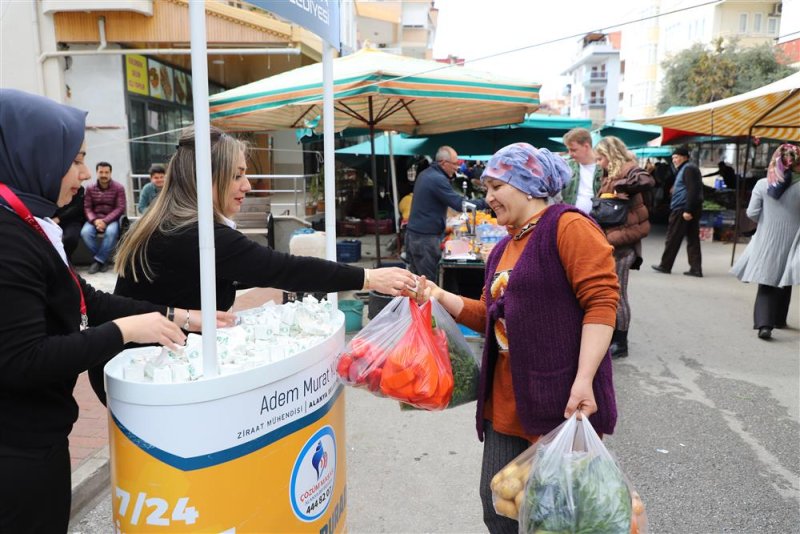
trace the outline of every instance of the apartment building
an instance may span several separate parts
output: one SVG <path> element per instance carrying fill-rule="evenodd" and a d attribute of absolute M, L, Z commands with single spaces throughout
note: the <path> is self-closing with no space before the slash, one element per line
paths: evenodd
<path fill-rule="evenodd" d="M 422 59 L 432 59 L 432 51 L 438 19 L 438 12 L 432 0 L 355 0 L 356 40 L 356 49 L 363 47 L 367 43 L 386 52 Z"/>
<path fill-rule="evenodd" d="M 790 64 L 796 68 L 800 68 L 800 0 L 783 0 L 779 9 L 781 12 L 779 36 L 777 41 L 779 47 L 790 61 Z"/>
<path fill-rule="evenodd" d="M 645 0 L 629 14 L 631 19 L 647 19 L 622 28 L 622 46 L 620 50 L 620 58 L 624 72 L 620 90 L 619 113 L 626 117 L 638 117 L 655 116 L 660 95 L 660 88 L 664 78 L 663 62 L 667 59 L 697 43 L 709 44 L 719 38 L 727 40 L 735 39 L 744 47 L 768 43 L 774 43 L 780 32 L 784 2 L 765 0 L 722 0 L 716 3 L 699 7 L 691 7 L 698 2 L 691 0 Z"/>
<path fill-rule="evenodd" d="M 619 112 L 620 54 L 621 36 L 620 32 L 606 33 L 589 33 L 579 40 L 577 53 L 573 62 L 562 74 L 571 78 L 564 94 L 569 101 L 567 116 L 592 119 L 593 128 L 615 119 Z"/>

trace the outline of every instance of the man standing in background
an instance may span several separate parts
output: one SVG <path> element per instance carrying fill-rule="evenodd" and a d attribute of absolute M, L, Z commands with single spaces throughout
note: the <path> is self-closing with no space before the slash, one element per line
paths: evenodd
<path fill-rule="evenodd" d="M 459 168 L 459 160 L 456 151 L 448 146 L 442 146 L 437 150 L 436 161 L 416 177 L 413 200 L 405 237 L 406 254 L 410 269 L 415 274 L 426 277 L 438 284 L 438 265 L 441 255 L 441 242 L 444 236 L 447 210 L 448 207 L 461 213 L 463 201 L 468 201 L 476 205 L 478 209 L 485 209 L 487 205 L 484 199 L 471 200 L 456 193 L 450 184 L 450 180 Z"/>
<path fill-rule="evenodd" d="M 665 247 L 660 264 L 652 265 L 652 269 L 660 273 L 668 274 L 670 273 L 684 237 L 686 237 L 688 262 L 691 269 L 683 275 L 698 277 L 702 277 L 702 263 L 699 233 L 699 223 L 702 210 L 703 198 L 703 185 L 701 172 L 695 164 L 689 161 L 690 153 L 687 146 L 680 146 L 673 151 L 672 162 L 676 169 L 676 176 L 670 204 L 670 212 Z"/>
<path fill-rule="evenodd" d="M 125 213 L 126 203 L 124 186 L 112 180 L 112 165 L 107 162 L 99 162 L 96 166 L 97 183 L 87 187 L 84 200 L 84 210 L 87 221 L 81 230 L 81 237 L 93 256 L 94 260 L 87 273 L 92 274 L 107 271 L 107 263 L 113 251 L 119 236 L 120 220 Z M 101 245 L 97 245 L 97 236 L 102 236 Z"/>
<path fill-rule="evenodd" d="M 562 202 L 575 206 L 586 214 L 590 213 L 592 206 L 592 200 L 596 195 L 601 183 L 603 171 L 596 163 L 595 156 L 593 151 L 591 133 L 585 128 L 575 128 L 563 135 L 563 143 L 568 149 L 570 157 L 568 163 L 572 171 L 572 178 L 562 192 Z"/>

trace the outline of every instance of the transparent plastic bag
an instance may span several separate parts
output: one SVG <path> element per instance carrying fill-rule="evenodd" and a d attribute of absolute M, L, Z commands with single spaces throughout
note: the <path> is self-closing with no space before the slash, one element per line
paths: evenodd
<path fill-rule="evenodd" d="M 446 408 L 451 408 L 477 400 L 480 364 L 479 358 L 473 351 L 454 319 L 436 299 L 430 299 L 433 319 L 433 332 L 434 338 L 439 344 L 443 344 L 449 358 L 454 384 L 452 397 Z M 407 404 L 401 404 L 401 409 L 413 409 L 414 407 Z"/>
<path fill-rule="evenodd" d="M 579 419 L 574 415 L 532 446 L 531 469 L 525 488 L 524 496 L 519 506 L 520 533 L 531 534 L 543 532 L 609 534 L 647 534 L 647 520 L 642 501 L 622 472 L 616 460 L 606 448 L 586 417 Z"/>
<path fill-rule="evenodd" d="M 377 395 L 389 397 L 426 410 L 444 409 L 449 404 L 453 390 L 453 376 L 447 351 L 446 339 L 441 335 L 435 336 L 432 329 L 431 301 L 419 307 L 416 302 L 406 297 L 396 297 L 360 333 L 355 336 L 339 356 L 337 362 L 337 373 L 344 383 L 357 387 L 365 387 Z"/>
<path fill-rule="evenodd" d="M 511 519 L 518 520 L 520 507 L 525 496 L 525 489 L 530 473 L 534 456 L 536 451 L 536 443 L 510 462 L 493 477 L 490 484 L 494 509 L 497 514 Z"/>

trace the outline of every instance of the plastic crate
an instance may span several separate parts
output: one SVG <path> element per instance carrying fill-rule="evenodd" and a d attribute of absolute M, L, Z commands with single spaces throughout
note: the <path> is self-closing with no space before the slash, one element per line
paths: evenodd
<path fill-rule="evenodd" d="M 343 221 L 338 221 L 336 230 L 338 236 L 353 237 L 360 237 L 364 235 L 364 223 L 360 220 L 345 220 Z"/>
<path fill-rule="evenodd" d="M 361 258 L 361 240 L 344 240 L 337 243 L 336 250 L 337 248 L 337 261 L 347 263 L 358 262 Z"/>
<path fill-rule="evenodd" d="M 714 232 L 714 228 L 710 226 L 701 226 L 699 229 L 699 235 L 700 241 L 708 242 L 713 241 Z"/>
<path fill-rule="evenodd" d="M 376 220 L 371 218 L 365 218 L 364 220 L 365 232 L 368 234 L 374 234 L 376 231 L 376 225 L 377 223 L 378 233 L 381 234 L 389 234 L 393 233 L 393 227 L 394 227 L 392 219 L 381 219 L 376 222 Z"/>

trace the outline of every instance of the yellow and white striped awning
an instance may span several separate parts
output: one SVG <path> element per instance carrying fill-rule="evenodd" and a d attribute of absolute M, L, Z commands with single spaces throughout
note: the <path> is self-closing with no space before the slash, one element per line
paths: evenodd
<path fill-rule="evenodd" d="M 463 67 L 453 67 L 430 61 L 400 56 L 371 49 L 364 49 L 351 55 L 334 59 L 334 106 L 335 130 L 353 127 L 365 129 L 370 122 L 379 130 L 395 130 L 409 134 L 426 135 L 477 128 L 519 123 L 539 106 L 539 84 L 525 80 L 499 77 L 486 72 Z M 303 67 L 215 95 L 209 99 L 212 123 L 228 131 L 252 131 L 308 127 L 307 121 L 315 121 L 314 128 L 322 130 L 321 120 L 323 95 L 321 63 Z"/>
<path fill-rule="evenodd" d="M 634 119 L 633 122 L 659 125 L 663 127 L 686 131 L 704 135 L 727 136 L 756 136 L 785 141 L 800 141 L 800 71 L 778 81 L 746 93 L 677 112 L 644 119 Z"/>

